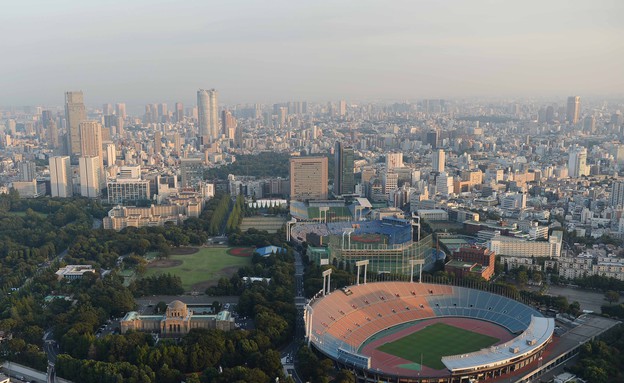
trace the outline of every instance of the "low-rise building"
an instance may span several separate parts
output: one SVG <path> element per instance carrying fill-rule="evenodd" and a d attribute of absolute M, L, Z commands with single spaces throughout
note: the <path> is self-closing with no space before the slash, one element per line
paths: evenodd
<path fill-rule="evenodd" d="M 519 257 L 532 258 L 530 257 L 541 258 L 556 258 L 561 255 L 562 237 L 559 235 L 553 235 L 546 241 L 534 241 L 518 238 L 502 236 L 496 236 L 490 239 L 486 242 L 486 246 L 497 254 L 502 256 Z"/>
<path fill-rule="evenodd" d="M 507 270 L 517 268 L 523 266 L 529 269 L 538 271 L 542 271 L 542 266 L 536 262 L 536 260 L 532 257 L 501 256 L 500 257 L 501 263 L 505 266 Z"/>
<path fill-rule="evenodd" d="M 446 221 L 450 218 L 448 212 L 442 209 L 420 209 L 415 212 L 421 219 L 431 221 Z"/>
<path fill-rule="evenodd" d="M 64 279 L 74 280 L 82 278 L 86 273 L 96 273 L 92 265 L 68 265 L 62 268 L 61 268 L 55 273 L 59 280 Z"/>
<path fill-rule="evenodd" d="M 108 212 L 108 216 L 103 218 L 103 228 L 111 230 L 121 230 L 126 227 L 144 227 L 163 226 L 168 222 L 179 224 L 189 217 L 185 215 L 185 210 L 183 206 L 173 205 L 152 205 L 149 207 L 130 207 L 118 206 L 114 207 Z"/>
<path fill-rule="evenodd" d="M 461 247 L 452 254 L 452 260 L 445 265 L 445 271 L 454 273 L 457 277 L 463 277 L 469 274 L 477 275 L 487 280 L 491 278 L 494 273 L 495 263 L 495 253 L 487 248 L 473 245 Z"/>
<path fill-rule="evenodd" d="M 235 323 L 229 311 L 222 311 L 215 315 L 203 314 L 196 314 L 194 310 L 179 300 L 175 300 L 168 305 L 164 315 L 142 315 L 134 311 L 128 312 L 120 322 L 121 332 L 125 333 L 129 331 L 140 331 L 157 332 L 163 337 L 180 337 L 186 334 L 193 329 L 217 329 L 225 331 L 231 330 L 235 328 Z"/>
<path fill-rule="evenodd" d="M 624 280 L 624 259 L 613 257 L 595 257 L 589 254 L 582 254 L 576 257 L 563 257 L 558 260 L 557 265 L 558 272 L 560 276 L 571 279 L 578 278 L 582 278 L 596 275 L 620 280 Z"/>

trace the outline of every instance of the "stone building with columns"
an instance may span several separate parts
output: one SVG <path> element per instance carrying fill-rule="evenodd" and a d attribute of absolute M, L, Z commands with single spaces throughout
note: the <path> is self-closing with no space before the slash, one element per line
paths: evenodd
<path fill-rule="evenodd" d="M 134 311 L 128 312 L 120 322 L 121 333 L 125 333 L 131 330 L 136 331 L 154 332 L 158 333 L 163 337 L 178 337 L 186 334 L 191 330 L 196 328 L 209 329 L 217 329 L 227 331 L 235 328 L 235 323 L 229 311 L 222 311 L 214 315 L 198 314 L 186 304 L 176 299 L 168 305 L 164 315 L 142 315 Z"/>

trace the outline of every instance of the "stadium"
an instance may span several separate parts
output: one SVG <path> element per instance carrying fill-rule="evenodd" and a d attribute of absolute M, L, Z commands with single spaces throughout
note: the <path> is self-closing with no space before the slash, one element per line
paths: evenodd
<path fill-rule="evenodd" d="M 385 217 L 381 219 L 366 221 L 348 221 L 324 223 L 296 222 L 290 229 L 292 239 L 295 243 L 302 244 L 306 242 L 308 246 L 307 251 L 311 261 L 321 266 L 335 263 L 343 267 L 347 266 L 353 268 L 357 261 L 366 260 L 370 262 L 369 270 L 374 272 L 407 275 L 411 269 L 411 260 L 424 260 L 423 270 L 431 270 L 438 259 L 444 259 L 444 254 L 440 257 L 433 247 L 433 239 L 431 235 L 421 238 L 414 228 L 414 223 L 410 220 L 391 217 Z M 318 250 L 322 250 L 324 257 L 315 256 Z"/>
<path fill-rule="evenodd" d="M 489 292 L 462 287 L 424 283 L 402 282 L 379 282 L 359 284 L 331 292 L 324 290 L 308 303 L 305 314 L 306 334 L 307 341 L 339 366 L 354 371 L 359 382 L 389 382 L 400 383 L 433 382 L 469 382 L 494 379 L 510 374 L 541 358 L 545 348 L 552 340 L 555 324 L 553 319 L 544 317 L 540 312 L 515 300 Z"/>

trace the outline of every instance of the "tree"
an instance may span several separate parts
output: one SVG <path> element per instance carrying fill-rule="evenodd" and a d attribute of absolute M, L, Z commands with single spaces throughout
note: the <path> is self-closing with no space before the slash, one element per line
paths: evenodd
<path fill-rule="evenodd" d="M 620 296 L 620 294 L 616 291 L 610 290 L 605 293 L 605 299 L 611 304 L 618 302 L 619 302 Z"/>
<path fill-rule="evenodd" d="M 517 280 L 520 285 L 525 285 L 528 281 L 528 274 L 525 270 L 518 272 Z"/>
<path fill-rule="evenodd" d="M 333 382 L 336 383 L 356 383 L 355 375 L 351 372 L 347 370 L 343 369 L 338 372 Z"/>

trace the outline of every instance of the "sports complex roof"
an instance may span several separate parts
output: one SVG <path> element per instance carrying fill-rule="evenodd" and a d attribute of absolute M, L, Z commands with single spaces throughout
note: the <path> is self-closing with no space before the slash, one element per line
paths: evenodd
<path fill-rule="evenodd" d="M 449 370 L 453 371 L 478 368 L 487 368 L 505 364 L 509 362 L 510 360 L 532 352 L 541 347 L 549 341 L 554 331 L 555 322 L 552 318 L 537 317 L 533 316 L 529 327 L 519 336 L 503 344 L 467 354 L 442 357 L 442 361 Z"/>

